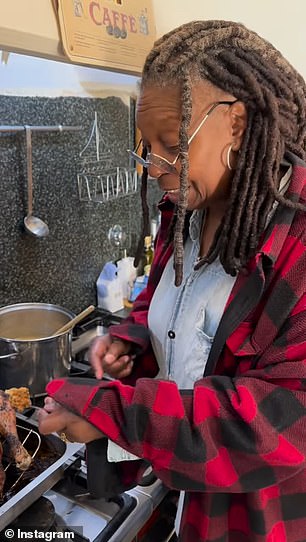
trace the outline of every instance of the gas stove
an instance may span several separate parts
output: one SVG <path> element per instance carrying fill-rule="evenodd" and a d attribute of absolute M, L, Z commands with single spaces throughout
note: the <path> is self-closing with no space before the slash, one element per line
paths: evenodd
<path fill-rule="evenodd" d="M 112 313 L 101 308 L 97 307 L 92 313 L 78 324 L 75 327 L 73 331 L 72 346 L 71 350 L 73 359 L 71 369 L 73 374 L 79 372 L 80 375 L 83 371 L 88 372 L 88 376 L 93 376 L 93 373 L 89 370 L 90 364 L 88 360 L 88 355 L 89 347 L 96 337 L 105 335 L 108 331 L 108 326 L 120 323 L 127 314 L 125 310 L 120 311 L 117 313 Z"/>
<path fill-rule="evenodd" d="M 5 540 L 5 534 L 9 529 L 15 533 L 16 538 L 11 537 L 12 541 L 26 537 L 20 533 L 35 532 L 44 533 L 48 532 L 65 533 L 71 533 L 70 539 L 80 542 L 134 542 L 137 535 L 169 492 L 167 488 L 157 479 L 146 487 L 139 486 L 108 499 L 92 497 L 87 488 L 87 471 L 85 457 L 85 446 L 75 445 L 71 454 L 65 453 L 65 461 L 61 466 L 61 470 L 55 468 L 49 477 L 38 477 L 30 492 L 26 486 L 2 506 L 0 518 L 0 540 Z M 32 491 L 36 492 L 38 498 L 27 506 L 27 501 L 32 500 Z M 48 484 L 52 486 L 39 496 L 40 489 Z M 17 516 L 10 522 L 6 521 L 12 514 Z"/>
<path fill-rule="evenodd" d="M 87 491 L 87 470 L 85 458 L 85 445 L 68 444 L 59 468 L 53 467 L 53 476 L 45 477 L 33 499 L 29 500 L 29 494 L 26 487 L 20 490 L 24 498 L 18 501 L 18 494 L 14 497 L 20 513 L 16 514 L 16 509 L 14 509 L 13 521 L 9 523 L 4 518 L 10 518 L 10 499 L 4 506 L 7 516 L 2 514 L 3 506 L 0 506 L 0 532 L 4 527 L 13 529 L 15 533 L 30 530 L 35 528 L 39 531 L 70 532 L 73 540 L 80 542 L 157 542 L 170 541 L 173 531 L 173 517 L 169 513 L 168 504 L 177 501 L 177 494 L 164 486 L 161 481 L 153 477 L 146 485 L 138 485 L 128 491 L 109 499 L 95 498 Z M 105 334 L 110 325 L 118 323 L 127 315 L 123 312 L 114 314 L 98 308 L 74 329 L 72 347 L 72 355 L 71 376 L 93 377 L 88 357 L 88 348 L 94 339 Z M 167 501 L 167 519 L 162 518 L 162 528 L 151 538 L 147 525 L 152 525 L 152 519 L 156 515 L 154 523 L 161 521 L 162 516 L 159 512 Z M 37 426 L 37 409 L 35 408 L 26 415 L 21 415 L 22 421 L 29 418 L 31 423 Z M 33 491 L 40 481 L 34 482 Z"/>

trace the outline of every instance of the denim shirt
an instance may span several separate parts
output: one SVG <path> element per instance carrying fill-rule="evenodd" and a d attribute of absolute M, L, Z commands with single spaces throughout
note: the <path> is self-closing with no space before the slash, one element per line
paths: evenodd
<path fill-rule="evenodd" d="M 177 288 L 174 283 L 173 255 L 168 262 L 150 304 L 148 322 L 153 350 L 160 368 L 158 378 L 164 378 L 174 380 L 180 389 L 192 389 L 195 381 L 202 377 L 213 340 L 226 303 L 236 278 L 226 274 L 218 258 L 212 264 L 207 264 L 195 271 L 194 266 L 199 253 L 199 242 L 203 211 L 194 211 L 190 220 L 189 237 L 185 244 L 183 277 L 182 284 Z"/>

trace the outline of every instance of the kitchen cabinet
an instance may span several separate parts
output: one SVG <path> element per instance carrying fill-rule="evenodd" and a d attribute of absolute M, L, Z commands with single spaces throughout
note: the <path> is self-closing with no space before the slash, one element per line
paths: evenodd
<path fill-rule="evenodd" d="M 21 0 L 12 2 L 0 2 L 0 49 L 6 51 L 17 52 L 29 55 L 47 58 L 55 60 L 66 61 L 66 59 L 60 43 L 59 31 L 55 14 L 51 0 L 27 0 L 27 3 Z"/>

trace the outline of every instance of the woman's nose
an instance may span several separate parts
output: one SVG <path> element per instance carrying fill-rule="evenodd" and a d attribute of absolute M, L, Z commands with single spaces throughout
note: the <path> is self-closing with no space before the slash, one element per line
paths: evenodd
<path fill-rule="evenodd" d="M 164 174 L 164 171 L 159 168 L 158 166 L 151 164 L 148 167 L 148 177 L 153 180 L 158 179 Z"/>

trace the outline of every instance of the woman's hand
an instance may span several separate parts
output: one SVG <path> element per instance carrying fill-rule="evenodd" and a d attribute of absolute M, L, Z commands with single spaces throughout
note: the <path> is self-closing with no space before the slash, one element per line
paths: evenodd
<path fill-rule="evenodd" d="M 100 438 L 104 436 L 101 432 L 85 420 L 82 418 L 70 412 L 56 402 L 52 398 L 48 397 L 45 400 L 44 408 L 40 410 L 38 414 L 39 430 L 41 434 L 49 434 L 55 432 L 60 434 L 63 433 L 69 441 L 76 442 L 87 443 Z"/>
<path fill-rule="evenodd" d="M 102 379 L 104 372 L 114 378 L 122 378 L 127 376 L 131 373 L 133 366 L 133 362 L 134 356 L 128 355 L 131 348 L 131 343 L 118 339 L 114 339 L 109 335 L 96 338 L 90 349 L 89 358 L 97 379 Z"/>

